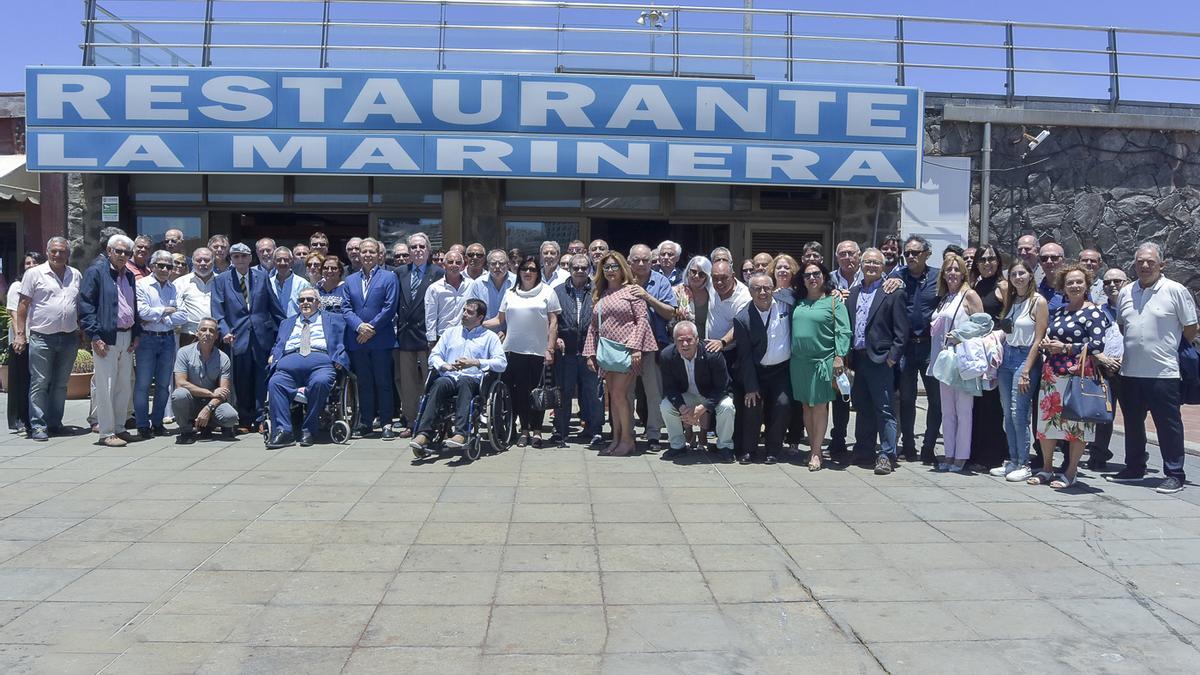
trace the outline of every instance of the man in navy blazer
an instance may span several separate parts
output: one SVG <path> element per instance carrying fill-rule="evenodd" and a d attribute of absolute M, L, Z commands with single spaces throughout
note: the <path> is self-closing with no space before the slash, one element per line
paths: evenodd
<path fill-rule="evenodd" d="M 879 249 L 869 248 L 861 254 L 862 281 L 851 290 L 846 304 L 853 330 L 848 364 L 855 375 L 851 391 L 854 407 L 858 412 L 854 453 L 859 460 L 870 458 L 875 462 L 875 475 L 888 475 L 894 470 L 897 459 L 897 424 L 891 396 L 895 378 L 895 367 L 903 355 L 908 341 L 909 328 L 905 291 L 889 294 L 881 289 L 884 257 Z M 876 454 L 876 438 L 880 442 L 880 452 Z"/>
<path fill-rule="evenodd" d="M 397 276 L 379 266 L 383 250 L 382 245 L 374 238 L 363 239 L 360 245 L 360 269 L 347 277 L 341 289 L 344 300 L 344 316 L 347 326 L 347 345 L 352 369 L 357 378 L 362 427 L 359 431 L 364 435 L 370 433 L 375 419 L 382 425 L 382 440 L 391 440 L 396 436 L 390 425 L 394 409 L 394 399 L 392 385 L 392 350 L 396 348 L 395 319 L 399 289 Z"/>
<path fill-rule="evenodd" d="M 279 324 L 286 317 L 270 287 L 270 282 L 266 273 L 251 268 L 252 253 L 247 245 L 238 242 L 230 248 L 231 267 L 217 276 L 213 283 L 211 293 L 211 314 L 218 322 L 223 345 L 229 350 L 232 363 L 234 393 L 243 433 L 263 421 L 266 392 L 266 369 L 271 348 L 277 337 Z"/>
<path fill-rule="evenodd" d="M 428 237 L 423 233 L 416 233 L 409 236 L 407 240 L 411 261 L 394 269 L 399 285 L 398 302 L 396 314 L 396 331 L 398 348 L 394 361 L 394 376 L 399 398 L 396 408 L 396 419 L 406 418 L 409 423 L 415 426 L 419 401 L 428 372 L 429 349 L 433 346 L 428 340 L 425 323 L 425 294 L 428 287 L 434 282 L 444 277 L 444 269 L 429 261 L 431 251 Z M 403 437 L 408 437 L 411 432 L 406 428 L 401 428 L 396 431 Z"/>
<path fill-rule="evenodd" d="M 298 294 L 299 314 L 284 320 L 271 353 L 274 370 L 268 383 L 270 414 L 273 432 L 267 444 L 268 450 L 291 446 L 295 441 L 290 410 L 290 404 L 299 388 L 304 386 L 307 409 L 300 436 L 300 446 L 312 446 L 320 414 L 324 408 L 336 378 L 335 368 L 347 369 L 351 366 L 344 347 L 346 325 L 342 316 L 334 312 L 320 312 L 320 298 L 316 289 L 307 287 Z"/>

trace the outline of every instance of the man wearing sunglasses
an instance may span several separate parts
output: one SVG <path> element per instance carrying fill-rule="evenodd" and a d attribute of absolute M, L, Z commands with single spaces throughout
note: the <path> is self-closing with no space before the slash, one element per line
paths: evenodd
<path fill-rule="evenodd" d="M 487 251 L 481 243 L 475 242 L 466 247 L 465 252 L 465 258 L 466 266 L 463 273 L 469 280 L 473 281 L 483 277 L 486 273 L 486 265 Z"/>
<path fill-rule="evenodd" d="M 291 404 L 299 388 L 304 388 L 306 401 L 304 422 L 300 434 L 300 446 L 313 445 L 320 414 L 335 383 L 337 369 L 345 370 L 350 366 L 343 340 L 346 326 L 343 318 L 335 312 L 322 312 L 317 289 L 307 287 L 298 294 L 299 313 L 283 320 L 270 358 L 273 368 L 268 384 L 272 436 L 268 441 L 267 449 L 277 449 L 294 445 L 295 439 L 291 417 Z"/>
<path fill-rule="evenodd" d="M 142 325 L 142 333 L 135 352 L 137 363 L 134 388 L 134 408 L 137 430 L 141 439 L 146 440 L 156 435 L 163 436 L 167 434 L 163 421 L 173 382 L 173 369 L 176 353 L 175 329 L 187 323 L 187 314 L 180 309 L 177 289 L 169 278 L 173 263 L 171 253 L 159 249 L 150 258 L 151 275 L 136 282 L 137 305 Z M 152 411 L 149 405 L 152 382 L 154 403 Z"/>
<path fill-rule="evenodd" d="M 1048 301 L 1048 308 L 1051 314 L 1066 303 L 1064 296 L 1056 287 L 1056 278 L 1057 272 L 1064 263 L 1064 250 L 1062 246 L 1051 241 L 1041 247 L 1038 257 L 1043 275 L 1038 285 L 1038 292 Z"/>
<path fill-rule="evenodd" d="M 398 347 L 394 359 L 394 383 L 400 395 L 394 402 L 395 433 L 406 439 L 412 433 L 401 422 L 406 419 L 410 424 L 415 423 L 420 398 L 428 372 L 428 359 L 431 342 L 427 339 L 425 293 L 431 285 L 445 276 L 445 270 L 431 261 L 432 248 L 428 236 L 422 232 L 409 235 L 407 242 L 411 255 L 409 264 L 396 268 L 395 274 L 399 281 L 398 302 L 395 312 L 396 336 Z"/>
<path fill-rule="evenodd" d="M 935 460 L 934 448 L 941 426 L 940 383 L 928 373 L 931 350 L 930 325 L 938 300 L 937 281 L 940 270 L 927 264 L 931 251 L 929 242 L 920 236 L 912 235 L 903 243 L 904 264 L 893 270 L 892 277 L 902 280 L 906 294 L 905 301 L 909 330 L 903 358 L 900 364 L 899 405 L 900 432 L 903 456 L 909 462 L 917 459 L 915 425 L 918 376 L 923 380 L 927 401 L 926 424 L 920 454 L 921 462 L 930 466 Z M 888 293 L 886 281 L 881 290 Z"/>
<path fill-rule="evenodd" d="M 580 253 L 571 256 L 569 264 L 569 280 L 555 288 L 562 311 L 558 320 L 556 347 L 559 355 L 555 360 L 555 381 L 563 388 L 559 406 L 555 413 L 552 441 L 559 447 L 565 447 L 569 428 L 572 398 L 578 395 L 581 420 L 586 428 L 585 433 L 590 445 L 597 446 L 604 442 L 600 434 L 604 415 L 597 374 L 587 367 L 586 360 L 582 355 L 585 338 L 593 318 L 591 262 L 587 255 Z"/>
<path fill-rule="evenodd" d="M 97 421 L 101 444 L 110 447 L 124 447 L 128 442 L 118 434 L 118 425 L 125 420 L 131 400 L 133 357 L 142 330 L 136 297 L 134 274 L 126 266 L 133 252 L 134 243 L 128 236 L 114 235 L 107 242 L 108 264 L 91 266 L 84 274 L 79 291 L 79 320 L 94 353 L 94 379 L 96 383 Z"/>

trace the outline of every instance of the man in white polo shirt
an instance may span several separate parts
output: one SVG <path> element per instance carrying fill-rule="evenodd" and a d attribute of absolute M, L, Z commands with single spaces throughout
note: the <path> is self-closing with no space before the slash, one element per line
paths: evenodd
<path fill-rule="evenodd" d="M 1137 482 L 1144 478 L 1146 467 L 1146 443 L 1145 418 L 1148 411 L 1154 420 L 1163 461 L 1165 477 L 1156 490 L 1161 493 L 1173 493 L 1182 490 L 1185 480 L 1184 465 L 1184 431 L 1181 418 L 1180 373 L 1178 351 L 1181 339 L 1194 340 L 1197 334 L 1197 314 L 1194 299 L 1184 286 L 1162 275 L 1164 265 L 1160 246 L 1150 242 L 1140 245 L 1135 254 L 1134 265 L 1137 281 L 1122 288 L 1118 301 L 1118 321 L 1124 337 L 1124 353 L 1121 365 L 1121 404 L 1125 425 L 1125 468 L 1109 480 Z"/>

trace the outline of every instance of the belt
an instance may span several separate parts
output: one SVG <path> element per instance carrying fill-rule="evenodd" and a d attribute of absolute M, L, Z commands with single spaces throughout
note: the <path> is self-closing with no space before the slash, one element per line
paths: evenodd
<path fill-rule="evenodd" d="M 159 331 L 143 330 L 142 333 L 147 335 L 156 336 L 170 336 L 174 335 L 173 331 Z"/>
<path fill-rule="evenodd" d="M 30 333 L 45 338 L 62 336 L 75 335 L 77 331 L 68 331 L 52 333 L 43 333 L 36 331 L 30 331 Z"/>
<path fill-rule="evenodd" d="M 328 351 L 326 349 L 316 348 L 315 347 L 311 349 L 311 353 L 317 353 L 328 354 Z M 298 348 L 293 350 L 285 351 L 282 356 L 287 356 L 292 354 L 296 354 L 300 353 Z"/>

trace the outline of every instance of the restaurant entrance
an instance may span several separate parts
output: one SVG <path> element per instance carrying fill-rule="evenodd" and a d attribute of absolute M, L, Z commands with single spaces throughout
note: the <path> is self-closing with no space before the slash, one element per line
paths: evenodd
<path fill-rule="evenodd" d="M 345 260 L 345 243 L 353 237 L 366 237 L 369 233 L 369 217 L 367 213 L 312 213 L 278 212 L 212 211 L 209 217 L 209 234 L 226 233 L 232 240 L 252 243 L 263 237 L 273 238 L 277 245 L 290 247 L 297 243 L 308 243 L 310 235 L 317 231 L 325 232 L 329 239 L 329 250 Z"/>
<path fill-rule="evenodd" d="M 718 246 L 730 246 L 730 224 L 708 224 L 682 223 L 670 220 L 614 219 L 591 219 L 591 238 L 606 240 L 611 249 L 626 255 L 632 245 L 642 243 L 654 247 L 666 239 L 679 243 L 683 250 L 682 261 L 696 255 L 708 256 L 712 249 Z"/>

